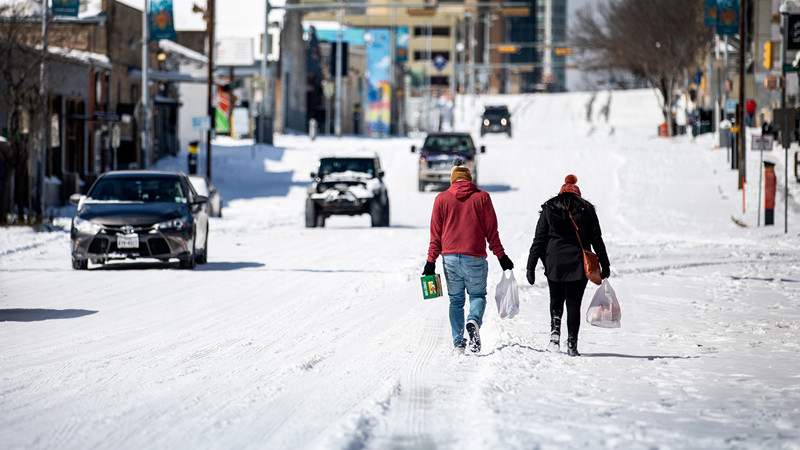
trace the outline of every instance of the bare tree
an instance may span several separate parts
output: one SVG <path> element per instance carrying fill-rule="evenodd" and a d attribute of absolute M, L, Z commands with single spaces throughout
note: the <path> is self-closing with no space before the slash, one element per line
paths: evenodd
<path fill-rule="evenodd" d="M 6 169 L 0 175 L 2 186 L 0 198 L 0 224 L 6 224 L 12 208 L 16 204 L 20 218 L 24 215 L 25 209 L 30 209 L 30 202 L 28 161 L 32 144 L 28 138 L 34 131 L 30 113 L 43 103 L 39 95 L 39 80 L 38 71 L 41 60 L 41 50 L 37 50 L 35 46 L 39 44 L 30 31 L 32 26 L 29 17 L 29 6 L 24 1 L 0 5 L 0 88 L 0 108 L 7 113 L 3 129 L 7 142 L 0 145 L 0 169 Z"/>
<path fill-rule="evenodd" d="M 608 0 L 579 12 L 570 39 L 585 70 L 593 71 L 626 70 L 637 76 L 642 76 L 661 93 L 660 103 L 665 120 L 672 136 L 672 121 L 673 93 L 685 76 L 701 66 L 713 38 L 713 29 L 704 25 L 704 0 Z"/>

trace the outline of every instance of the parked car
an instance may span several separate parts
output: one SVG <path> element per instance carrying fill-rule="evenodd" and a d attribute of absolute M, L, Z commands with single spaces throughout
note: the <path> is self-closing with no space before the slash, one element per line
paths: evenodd
<path fill-rule="evenodd" d="M 208 197 L 208 210 L 210 216 L 218 217 L 222 217 L 222 197 L 217 188 L 207 176 L 203 175 L 189 175 L 189 178 L 195 190 L 199 195 Z"/>
<path fill-rule="evenodd" d="M 324 157 L 320 159 L 317 171 L 310 174 L 314 182 L 309 186 L 305 209 L 306 227 L 324 227 L 326 218 L 335 215 L 354 215 L 367 214 L 371 215 L 371 226 L 376 227 L 389 227 L 389 200 L 387 188 L 383 181 L 384 174 L 377 153 L 368 155 L 336 156 Z"/>
<path fill-rule="evenodd" d="M 472 174 L 473 182 L 477 184 L 478 177 L 477 162 L 477 151 L 470 134 L 465 132 L 437 132 L 428 134 L 420 150 L 418 176 L 419 190 L 423 191 L 429 184 L 446 190 L 450 183 L 450 174 L 456 158 L 461 158 L 465 166 L 469 168 Z M 480 146 L 480 153 L 485 153 L 485 146 Z M 416 146 L 412 145 L 411 152 L 416 152 Z"/>
<path fill-rule="evenodd" d="M 88 263 L 104 264 L 111 260 L 124 259 L 152 258 L 166 262 L 178 258 L 180 268 L 193 269 L 197 263 L 204 264 L 207 260 L 208 228 L 207 197 L 198 194 L 194 189 L 187 175 L 181 172 L 149 171 L 113 171 L 102 174 L 91 187 L 86 195 L 74 194 L 70 197 L 70 203 L 78 205 L 78 210 L 72 221 L 71 232 L 72 267 L 81 271 L 88 268 Z"/>
<path fill-rule="evenodd" d="M 512 135 L 511 120 L 510 122 L 511 115 L 506 105 L 498 105 L 496 106 L 485 106 L 481 119 L 481 127 L 480 134 L 482 138 L 487 133 L 507 133 L 510 138 Z"/>

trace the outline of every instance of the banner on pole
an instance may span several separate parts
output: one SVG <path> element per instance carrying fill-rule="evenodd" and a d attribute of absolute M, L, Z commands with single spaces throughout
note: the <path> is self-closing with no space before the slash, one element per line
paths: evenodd
<path fill-rule="evenodd" d="M 705 0 L 705 12 L 704 17 L 706 26 L 716 27 L 717 23 L 717 16 L 718 12 L 717 7 L 717 0 Z"/>
<path fill-rule="evenodd" d="M 52 0 L 52 15 L 57 16 L 62 16 L 77 17 L 79 12 L 80 4 L 80 0 Z"/>
<path fill-rule="evenodd" d="M 150 27 L 150 41 L 165 39 L 175 41 L 177 38 L 174 26 L 174 20 L 172 4 L 172 0 L 152 0 L 150 3 L 149 17 Z"/>
<path fill-rule="evenodd" d="M 739 0 L 717 0 L 717 6 L 716 10 L 717 14 L 716 30 L 716 34 L 721 35 L 734 35 L 739 34 L 740 8 Z"/>

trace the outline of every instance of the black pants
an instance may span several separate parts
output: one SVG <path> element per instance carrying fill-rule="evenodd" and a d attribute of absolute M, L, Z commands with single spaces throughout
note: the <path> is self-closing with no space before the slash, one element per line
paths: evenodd
<path fill-rule="evenodd" d="M 588 280 L 584 280 L 563 282 L 548 280 L 550 296 L 550 307 L 551 319 L 558 318 L 560 322 L 564 309 L 565 302 L 567 309 L 567 318 L 568 338 L 577 340 L 581 319 L 581 307 L 582 299 Z"/>

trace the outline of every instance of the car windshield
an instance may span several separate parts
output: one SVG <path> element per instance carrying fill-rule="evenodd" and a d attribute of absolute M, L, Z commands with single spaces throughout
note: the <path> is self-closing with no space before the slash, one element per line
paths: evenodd
<path fill-rule="evenodd" d="M 474 153 L 475 149 L 473 142 L 470 136 L 466 135 L 450 135 L 446 136 L 428 136 L 425 141 L 422 150 L 431 151 L 451 152 L 466 153 Z"/>
<path fill-rule="evenodd" d="M 185 201 L 186 195 L 179 180 L 174 177 L 106 177 L 99 180 L 87 195 L 88 199 L 100 201 L 140 202 L 153 203 L 159 202 L 172 203 L 181 203 Z"/>
<path fill-rule="evenodd" d="M 319 176 L 322 177 L 334 173 L 339 173 L 351 171 L 354 172 L 371 174 L 374 178 L 375 173 L 374 160 L 369 158 L 324 158 L 320 160 Z"/>
<path fill-rule="evenodd" d="M 507 107 L 503 106 L 501 107 L 486 107 L 484 111 L 484 116 L 508 116 L 509 114 Z"/>

